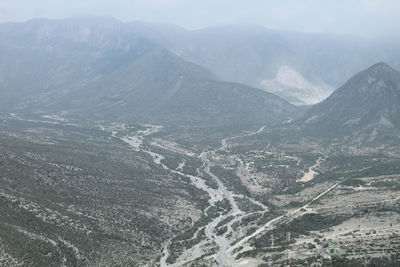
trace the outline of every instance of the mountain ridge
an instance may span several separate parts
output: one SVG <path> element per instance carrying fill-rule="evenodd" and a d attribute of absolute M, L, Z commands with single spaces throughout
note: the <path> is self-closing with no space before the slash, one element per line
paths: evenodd
<path fill-rule="evenodd" d="M 315 105 L 306 113 L 301 121 L 304 123 L 306 128 L 310 128 L 310 134 L 325 135 L 331 136 L 335 135 L 352 134 L 362 130 L 375 131 L 392 130 L 397 132 L 400 128 L 400 72 L 394 69 L 384 62 L 379 62 L 365 70 L 358 73 L 351 78 L 342 86 L 337 89 L 326 99 L 320 103 Z"/>
<path fill-rule="evenodd" d="M 296 105 L 315 104 L 321 97 L 325 98 L 354 74 L 358 71 L 380 61 L 386 61 L 398 68 L 400 55 L 397 51 L 398 46 L 395 41 L 387 41 L 378 42 L 358 38 L 358 37 L 273 30 L 261 26 L 243 25 L 229 25 L 210 27 L 202 29 L 188 30 L 178 27 L 165 27 L 159 24 L 147 23 L 130 23 L 131 28 L 137 32 L 164 46 L 185 59 L 203 66 L 217 74 L 223 80 L 239 82 L 277 94 Z M 273 80 L 279 75 L 279 69 L 285 66 L 289 67 L 300 74 L 310 85 L 304 90 L 300 84 L 295 88 L 278 84 L 283 89 L 278 92 L 267 83 L 263 82 Z M 297 96 L 305 92 L 308 96 L 304 100 Z"/>
<path fill-rule="evenodd" d="M 136 33 L 124 24 L 109 18 L 103 24 L 101 18 L 86 18 L 54 20 L 34 20 L 23 23 L 0 25 L 0 40 L 4 40 L 0 46 L 0 54 L 3 59 L 0 63 L 0 103 L 3 108 L 17 108 L 37 112 L 55 113 L 65 116 L 77 116 L 85 118 L 143 122 L 194 125 L 198 124 L 207 125 L 246 123 L 266 123 L 296 116 L 296 108 L 279 97 L 250 86 L 219 81 L 217 76 L 203 67 L 183 59 L 163 47 Z"/>

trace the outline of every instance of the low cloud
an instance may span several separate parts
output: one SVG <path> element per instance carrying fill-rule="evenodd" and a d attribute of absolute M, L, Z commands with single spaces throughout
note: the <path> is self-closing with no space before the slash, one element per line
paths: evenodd
<path fill-rule="evenodd" d="M 140 20 L 148 22 L 161 22 L 176 24 L 188 28 L 199 28 L 223 24 L 239 23 L 258 24 L 270 28 L 274 28 L 310 32 L 325 32 L 351 34 L 358 34 L 370 36 L 386 33 L 398 32 L 400 4 L 400 0 L 356 0 L 348 1 L 326 0 L 282 0 L 278 1 L 272 0 L 257 0 L 243 1 L 219 0 L 84 0 L 0 0 L 0 22 L 11 21 L 23 21 L 33 18 L 62 18 L 80 14 L 91 15 L 110 15 L 125 21 Z"/>

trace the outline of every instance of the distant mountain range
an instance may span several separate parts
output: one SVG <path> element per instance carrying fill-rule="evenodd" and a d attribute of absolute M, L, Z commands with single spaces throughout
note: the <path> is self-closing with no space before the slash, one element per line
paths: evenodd
<path fill-rule="evenodd" d="M 25 23 L 9 23 L 0 25 L 0 53 L 2 60 L 0 64 L 0 102 L 3 109 L 10 108 L 28 110 L 32 112 L 56 113 L 62 115 L 107 120 L 115 120 L 185 125 L 216 125 L 262 123 L 295 117 L 297 108 L 279 97 L 261 90 L 242 84 L 219 81 L 216 75 L 198 65 L 188 62 L 159 45 L 136 33 L 124 24 L 111 18 L 71 18 L 63 20 L 32 20 Z"/>
<path fill-rule="evenodd" d="M 188 31 L 172 25 L 139 23 L 123 23 L 110 17 L 74 17 L 61 20 L 34 19 L 24 23 L 5 23 L 0 25 L 0 108 L 4 111 L 25 111 L 99 120 L 141 122 L 175 125 L 224 125 L 281 122 L 300 117 L 308 108 L 294 106 L 287 101 L 300 105 L 319 102 L 328 96 L 334 86 L 372 60 L 393 55 L 391 61 L 398 65 L 396 54 L 391 48 L 377 50 L 374 45 L 362 44 L 354 40 L 324 35 L 274 31 L 254 26 L 226 26 L 193 31 Z M 399 73 L 384 63 L 380 63 L 352 78 L 323 102 L 312 107 L 301 120 L 311 133 L 343 134 L 373 125 L 389 128 L 399 128 L 398 102 Z M 277 95 L 252 87 L 257 84 Z"/>
<path fill-rule="evenodd" d="M 228 25 L 189 31 L 173 25 L 155 24 L 136 22 L 130 24 L 133 30 L 162 45 L 185 59 L 203 66 L 217 74 L 221 79 L 243 83 L 277 94 L 296 105 L 314 104 L 323 100 L 336 88 L 340 86 L 348 79 L 358 71 L 381 61 L 385 61 L 396 68 L 400 68 L 400 55 L 397 41 L 375 41 L 349 36 L 337 36 L 326 34 L 319 34 L 303 33 L 273 30 L 258 26 Z"/>
<path fill-rule="evenodd" d="M 352 135 L 360 133 L 369 134 L 369 139 L 373 139 L 382 133 L 397 132 L 400 130 L 400 73 L 385 63 L 377 63 L 371 67 L 357 74 L 349 80 L 324 101 L 314 106 L 308 111 L 300 122 L 310 135 L 330 137 Z"/>

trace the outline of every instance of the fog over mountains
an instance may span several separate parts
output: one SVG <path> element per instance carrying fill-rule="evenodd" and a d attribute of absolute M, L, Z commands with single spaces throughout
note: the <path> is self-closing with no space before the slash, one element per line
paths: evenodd
<path fill-rule="evenodd" d="M 223 26 L 190 31 L 174 26 L 136 22 L 131 24 L 136 31 L 161 44 L 182 57 L 206 67 L 223 79 L 247 84 L 273 92 L 283 97 L 294 104 L 314 104 L 322 100 L 356 73 L 380 61 L 384 61 L 396 68 L 400 68 L 400 55 L 398 51 L 396 42 L 392 42 L 383 40 L 378 42 L 350 36 L 337 36 L 325 34 L 313 34 L 274 30 L 270 30 L 259 26 L 245 26 L 241 25 Z"/>
<path fill-rule="evenodd" d="M 375 44 L 361 43 L 352 39 L 315 34 L 306 34 L 274 31 L 254 26 L 228 26 L 192 31 L 169 25 L 139 23 L 123 23 L 110 17 L 74 17 L 62 20 L 32 20 L 25 23 L 7 23 L 0 26 L 1 52 L 2 57 L 0 78 L 1 93 L 2 106 L 31 108 L 32 110 L 68 113 L 74 111 L 76 115 L 89 113 L 96 118 L 106 117 L 133 120 L 142 120 L 189 123 L 202 122 L 227 124 L 240 121 L 263 122 L 295 116 L 296 108 L 281 99 L 256 88 L 269 91 L 296 105 L 311 104 L 321 101 L 353 74 L 379 60 L 389 58 L 395 68 L 399 64 L 396 56 L 392 54 L 390 49 L 382 50 L 376 48 Z"/>
<path fill-rule="evenodd" d="M 118 119 L 130 121 L 182 124 L 220 124 L 264 122 L 280 119 L 289 118 L 295 114 L 296 108 L 277 96 L 246 85 L 221 81 L 212 73 L 203 67 L 187 61 L 133 31 L 130 26 L 109 18 L 75 18 L 58 21 L 33 20 L 23 24 L 4 24 L 1 28 L 2 49 L 2 59 L 1 99 L 3 106 L 58 113 L 102 119 Z"/>
<path fill-rule="evenodd" d="M 137 22 L 124 23 L 111 17 L 94 17 L 79 16 L 59 20 L 35 19 L 22 23 L 0 23 L 0 266 L 222 266 L 400 266 L 400 46 L 389 40 L 371 41 L 354 37 L 272 30 L 257 26 L 220 26 L 196 30 L 187 30 L 174 25 Z"/>

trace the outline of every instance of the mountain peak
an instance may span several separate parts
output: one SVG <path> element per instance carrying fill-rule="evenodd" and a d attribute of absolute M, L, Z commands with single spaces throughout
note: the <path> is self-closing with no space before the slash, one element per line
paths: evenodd
<path fill-rule="evenodd" d="M 391 68 L 386 62 L 380 61 L 382 62 L 379 62 L 371 66 L 370 69 L 377 68 L 389 68 L 387 67 Z"/>
<path fill-rule="evenodd" d="M 334 95 L 340 94 L 343 90 L 350 94 L 350 90 L 354 93 L 360 92 L 364 93 L 367 92 L 374 93 L 378 93 L 384 91 L 388 89 L 393 89 L 397 88 L 400 81 L 400 73 L 384 62 L 380 62 L 375 64 L 367 69 L 359 73 L 354 76 L 333 94 Z"/>
<path fill-rule="evenodd" d="M 367 72 L 374 71 L 390 71 L 397 72 L 396 70 L 391 67 L 391 66 L 384 62 L 381 62 L 377 63 L 372 66 L 366 70 Z"/>
<path fill-rule="evenodd" d="M 345 132 L 349 133 L 368 128 L 371 129 L 382 128 L 382 118 L 390 123 L 386 123 L 383 125 L 400 128 L 400 72 L 394 69 L 384 62 L 380 62 L 357 74 L 353 77 L 324 101 L 314 106 L 305 116 L 305 121 L 308 126 L 315 125 L 314 129 L 324 130 L 327 133 L 336 134 L 340 132 Z"/>
<path fill-rule="evenodd" d="M 379 68 L 386 67 L 390 67 L 388 64 L 382 61 L 383 62 L 379 62 L 370 67 L 371 68 Z"/>

